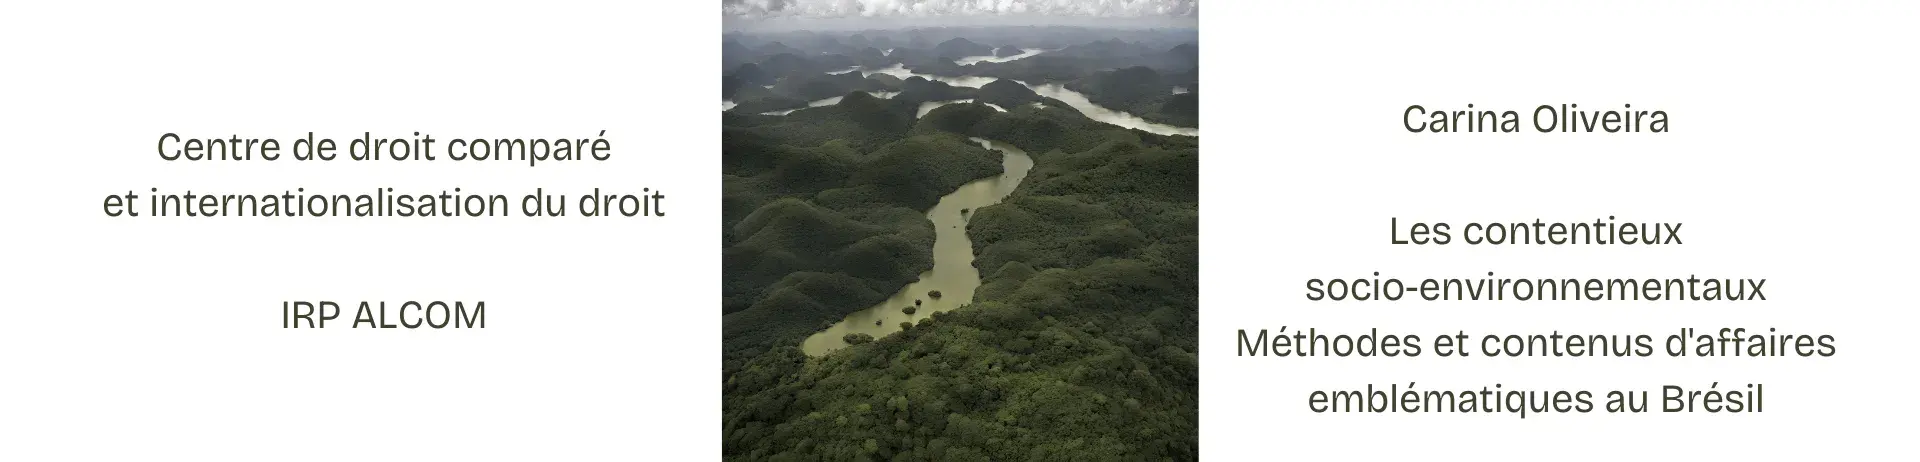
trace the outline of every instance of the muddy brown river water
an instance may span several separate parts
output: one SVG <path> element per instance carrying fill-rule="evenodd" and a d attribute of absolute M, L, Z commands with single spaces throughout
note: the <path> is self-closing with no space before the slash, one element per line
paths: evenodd
<path fill-rule="evenodd" d="M 817 356 L 848 346 L 843 339 L 848 333 L 865 333 L 877 339 L 902 330 L 900 322 L 917 322 L 935 313 L 956 309 L 969 303 L 980 284 L 980 275 L 972 265 L 974 254 L 971 241 L 966 233 L 968 217 L 980 208 L 998 203 L 1013 191 L 1026 176 L 1034 163 L 1026 152 L 1007 144 L 973 137 L 981 146 L 1002 152 L 1003 172 L 996 176 L 979 179 L 965 184 L 942 198 L 926 215 L 935 228 L 936 238 L 933 249 L 933 268 L 883 302 L 849 315 L 829 328 L 806 339 L 802 346 L 805 354 Z M 904 307 L 916 306 L 915 314 L 904 314 Z M 942 295 L 938 298 L 930 297 L 928 292 L 938 290 Z"/>

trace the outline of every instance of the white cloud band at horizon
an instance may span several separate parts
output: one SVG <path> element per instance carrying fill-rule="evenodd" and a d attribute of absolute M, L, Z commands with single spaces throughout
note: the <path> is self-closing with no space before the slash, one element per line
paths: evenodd
<path fill-rule="evenodd" d="M 884 17 L 1023 16 L 1069 16 L 1115 18 L 1172 18 L 1197 16 L 1197 0 L 722 0 L 722 14 L 738 19 Z"/>

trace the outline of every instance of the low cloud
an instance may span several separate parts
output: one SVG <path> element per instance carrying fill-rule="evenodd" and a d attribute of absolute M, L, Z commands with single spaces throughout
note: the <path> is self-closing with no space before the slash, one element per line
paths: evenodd
<path fill-rule="evenodd" d="M 723 14 L 736 19 L 815 18 L 909 18 L 1001 16 L 1061 16 L 1127 18 L 1177 18 L 1197 16 L 1197 0 L 722 0 Z"/>

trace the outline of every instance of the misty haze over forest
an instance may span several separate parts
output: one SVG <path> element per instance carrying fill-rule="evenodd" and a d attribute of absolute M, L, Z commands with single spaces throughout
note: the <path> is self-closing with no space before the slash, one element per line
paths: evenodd
<path fill-rule="evenodd" d="M 1070 26 L 1132 29 L 1197 27 L 1198 0 L 722 0 L 723 28 L 728 31 L 769 32 L 804 30 L 826 31 L 871 30 L 936 27 L 1026 26 Z"/>

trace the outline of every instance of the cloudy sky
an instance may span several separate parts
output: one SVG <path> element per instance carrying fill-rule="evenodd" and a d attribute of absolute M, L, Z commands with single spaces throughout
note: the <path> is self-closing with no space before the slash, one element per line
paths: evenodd
<path fill-rule="evenodd" d="M 1198 15 L 1197 0 L 722 0 L 723 13 L 731 20 L 860 18 L 881 19 L 939 18 L 1030 17 L 1124 18 L 1168 20 L 1191 20 Z"/>

